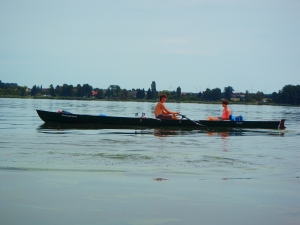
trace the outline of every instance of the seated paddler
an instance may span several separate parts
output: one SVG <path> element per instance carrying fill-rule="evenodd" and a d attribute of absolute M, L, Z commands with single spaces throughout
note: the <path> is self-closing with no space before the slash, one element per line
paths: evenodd
<path fill-rule="evenodd" d="M 155 108 L 154 113 L 155 117 L 159 119 L 177 119 L 176 115 L 180 113 L 178 112 L 168 110 L 164 104 L 167 99 L 167 96 L 165 94 L 161 94 L 163 95 L 160 95 L 160 100 L 157 104 Z"/>
<path fill-rule="evenodd" d="M 213 117 L 211 116 L 206 119 L 208 120 L 212 120 L 216 121 L 225 120 L 230 120 L 231 111 L 228 106 L 229 103 L 227 99 L 223 99 L 222 102 L 223 109 L 222 116 L 218 117 Z"/>

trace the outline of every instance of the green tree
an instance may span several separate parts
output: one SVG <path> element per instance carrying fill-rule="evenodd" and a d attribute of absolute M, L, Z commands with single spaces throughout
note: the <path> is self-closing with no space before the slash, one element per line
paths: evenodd
<path fill-rule="evenodd" d="M 160 94 L 165 94 L 169 100 L 171 96 L 171 92 L 168 90 L 164 90 L 160 92 L 162 93 Z"/>
<path fill-rule="evenodd" d="M 49 93 L 51 96 L 55 96 L 55 91 L 53 86 L 52 83 L 49 87 Z"/>
<path fill-rule="evenodd" d="M 128 90 L 124 89 L 122 89 L 121 94 L 121 98 L 126 99 L 127 99 L 129 94 Z M 145 92 L 143 88 L 144 95 L 145 97 Z"/>
<path fill-rule="evenodd" d="M 121 90 L 120 86 L 116 85 L 111 85 L 107 88 L 107 92 L 106 96 L 110 98 L 117 98 L 115 97 L 119 98 L 121 94 Z"/>
<path fill-rule="evenodd" d="M 98 89 L 98 88 L 94 91 L 97 91 L 97 93 L 95 97 L 98 99 L 103 99 L 104 97 L 104 93 L 103 89 Z"/>
<path fill-rule="evenodd" d="M 152 99 L 152 90 L 151 92 L 150 87 L 147 92 L 147 99 Z"/>
<path fill-rule="evenodd" d="M 173 90 L 174 91 L 170 91 L 170 99 L 176 99 L 177 97 L 177 91 Z"/>
<path fill-rule="evenodd" d="M 136 92 L 136 98 L 139 99 L 144 99 L 145 97 L 145 90 L 143 89 L 136 89 L 137 94 Z"/>
<path fill-rule="evenodd" d="M 121 94 L 121 89 L 119 85 L 115 85 L 115 89 L 116 97 L 119 98 Z"/>
<path fill-rule="evenodd" d="M 264 95 L 263 92 L 260 92 L 258 91 L 255 96 L 255 100 L 259 102 L 263 101 L 262 100 Z"/>
<path fill-rule="evenodd" d="M 211 101 L 212 99 L 212 94 L 210 93 L 212 93 L 211 89 L 207 88 L 203 93 L 203 98 L 204 100 Z"/>
<path fill-rule="evenodd" d="M 108 87 L 105 92 L 105 97 L 108 98 L 112 98 L 113 94 L 113 92 L 110 87 Z"/>
<path fill-rule="evenodd" d="M 36 96 L 37 92 L 37 88 L 36 85 L 34 85 L 31 90 L 31 96 Z"/>
<path fill-rule="evenodd" d="M 93 87 L 88 84 L 84 84 L 82 87 L 82 92 L 83 96 L 87 97 L 91 97 L 92 93 Z"/>
<path fill-rule="evenodd" d="M 212 101 L 216 101 L 221 99 L 221 89 L 217 88 L 213 89 L 212 88 L 211 95 L 211 99 Z"/>
<path fill-rule="evenodd" d="M 36 86 L 36 95 L 41 92 L 41 90 L 39 86 Z"/>
<path fill-rule="evenodd" d="M 234 89 L 230 86 L 226 87 L 224 89 L 224 94 L 225 100 L 226 98 L 229 102 L 231 100 Z"/>
<path fill-rule="evenodd" d="M 200 98 L 202 98 L 202 94 L 203 95 L 201 91 L 199 92 L 197 97 Z"/>
<path fill-rule="evenodd" d="M 273 92 L 271 96 L 272 101 L 276 103 L 280 103 L 280 100 L 278 94 L 279 93 Z"/>
<path fill-rule="evenodd" d="M 26 94 L 27 87 L 26 86 L 22 87 L 20 87 L 22 86 L 18 87 L 19 95 L 21 96 L 25 96 Z"/>
<path fill-rule="evenodd" d="M 83 97 L 83 95 L 82 86 L 79 84 L 77 84 L 76 89 L 76 97 Z"/>
<path fill-rule="evenodd" d="M 60 86 L 58 84 L 55 88 L 55 95 L 59 96 L 60 94 Z"/>
<path fill-rule="evenodd" d="M 300 85 L 295 86 L 293 85 L 285 85 L 282 90 L 281 99 L 282 103 L 290 104 L 292 105 L 296 105 L 300 104 Z"/>
<path fill-rule="evenodd" d="M 157 97 L 156 85 L 155 81 L 152 81 L 151 87 L 152 97 L 152 98 L 156 99 Z"/>
<path fill-rule="evenodd" d="M 250 95 L 248 90 L 246 90 L 245 95 L 245 102 L 250 102 Z"/>
<path fill-rule="evenodd" d="M 62 88 L 61 89 L 61 94 L 59 95 L 66 97 L 72 97 L 74 92 L 73 91 L 74 87 L 73 89 L 73 85 L 71 85 L 63 84 Z"/>
<path fill-rule="evenodd" d="M 176 97 L 179 99 L 181 96 L 181 90 L 180 86 L 178 87 L 177 88 L 176 93 Z"/>
<path fill-rule="evenodd" d="M 60 95 L 61 96 L 65 96 L 63 97 L 67 96 L 68 89 L 68 85 L 67 84 L 63 84 L 61 88 Z"/>

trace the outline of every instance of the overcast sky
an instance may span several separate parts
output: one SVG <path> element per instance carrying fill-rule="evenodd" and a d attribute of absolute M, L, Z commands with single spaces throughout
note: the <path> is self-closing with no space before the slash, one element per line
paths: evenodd
<path fill-rule="evenodd" d="M 148 89 L 155 80 L 157 90 L 175 90 L 180 85 L 182 92 L 197 92 L 218 87 L 223 91 L 224 87 L 231 86 L 236 91 L 264 92 L 268 93 L 277 92 L 286 84 L 300 85 L 300 0 L 253 0 L 249 1 L 233 0 L 89 0 L 0 0 L 0 81 L 7 83 L 17 83 L 21 86 L 41 85 L 45 87 L 67 84 L 71 85 L 86 84 L 105 89 L 112 84 L 119 85 L 122 89 L 143 88 Z"/>

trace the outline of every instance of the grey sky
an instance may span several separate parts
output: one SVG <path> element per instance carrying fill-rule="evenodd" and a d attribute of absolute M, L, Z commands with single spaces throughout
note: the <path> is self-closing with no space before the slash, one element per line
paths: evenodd
<path fill-rule="evenodd" d="M 276 92 L 285 85 L 290 84 L 296 85 L 300 83 L 300 0 L 254 0 L 250 1 L 230 0 L 199 0 L 171 1 L 113 0 L 109 1 L 43 0 L 0 0 L 0 81 L 5 82 L 12 82 L 31 87 L 36 84 L 42 86 L 69 84 L 75 85 L 88 83 L 94 87 L 106 88 L 113 83 L 127 89 L 136 88 L 150 88 L 152 81 L 156 82 L 157 90 L 175 90 L 179 85 L 183 92 L 203 91 L 207 88 L 222 88 L 231 86 L 237 91 L 263 91 L 267 93 Z"/>

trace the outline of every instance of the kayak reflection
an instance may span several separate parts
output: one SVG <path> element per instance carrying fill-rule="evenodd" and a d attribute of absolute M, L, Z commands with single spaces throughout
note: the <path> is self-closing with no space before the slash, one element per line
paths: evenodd
<path fill-rule="evenodd" d="M 207 136 L 220 136 L 222 138 L 226 138 L 230 136 L 242 136 L 243 134 L 244 133 L 240 131 L 239 133 L 238 131 L 232 132 L 214 132 L 208 131 L 207 134 Z"/>
<path fill-rule="evenodd" d="M 37 129 L 38 131 L 43 133 L 52 132 L 64 133 L 78 130 L 76 131 L 85 130 L 98 130 L 102 133 L 115 133 L 120 134 L 124 133 L 129 134 L 148 134 L 153 135 L 157 137 L 162 137 L 184 135 L 195 135 L 218 136 L 222 138 L 226 138 L 232 136 L 243 136 L 245 135 L 249 136 L 264 135 L 277 135 L 284 136 L 284 132 L 279 130 L 246 129 L 228 128 L 215 128 L 210 130 L 196 129 L 189 127 L 183 127 L 179 128 L 177 127 L 164 127 L 155 129 L 151 127 L 123 126 L 125 125 L 110 125 L 90 123 L 80 123 L 76 124 L 72 123 L 65 123 L 47 122 L 40 125 Z"/>

